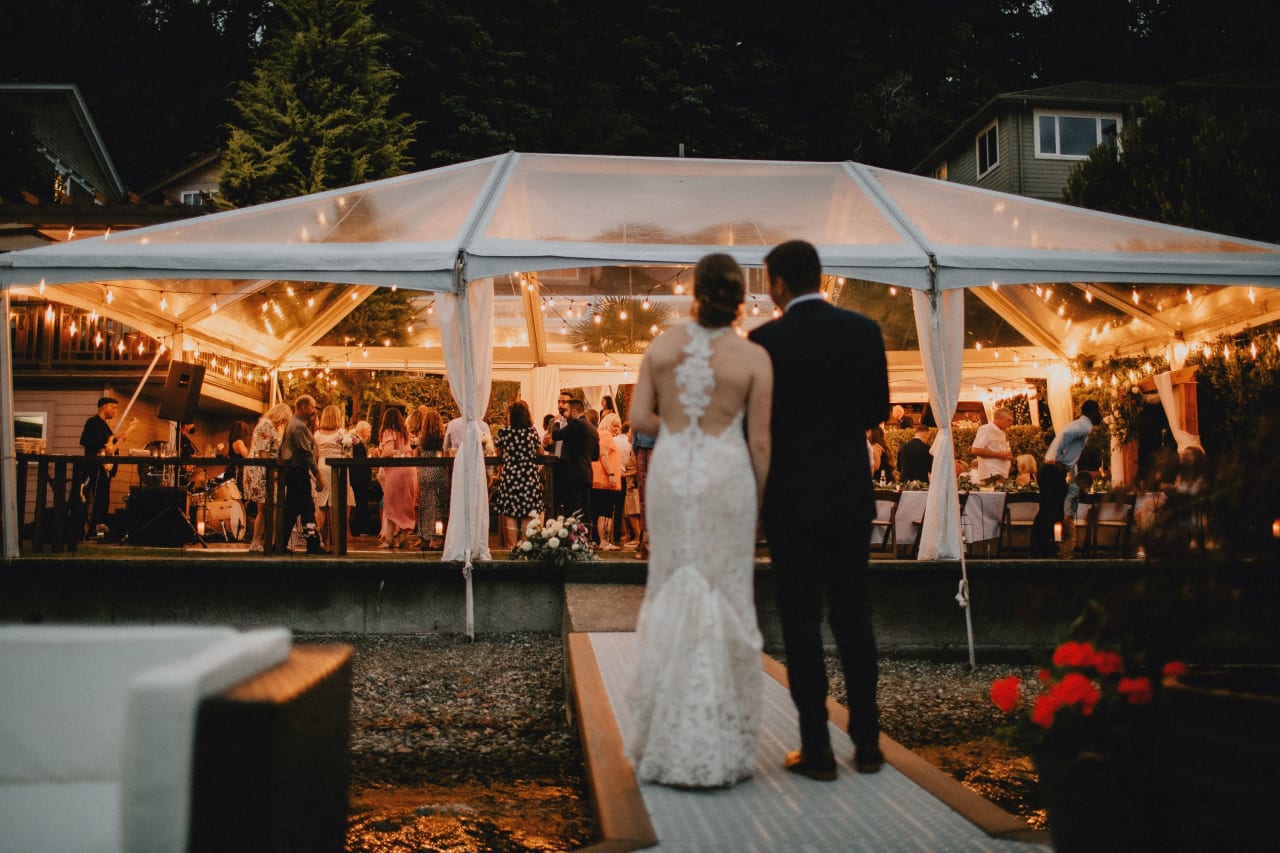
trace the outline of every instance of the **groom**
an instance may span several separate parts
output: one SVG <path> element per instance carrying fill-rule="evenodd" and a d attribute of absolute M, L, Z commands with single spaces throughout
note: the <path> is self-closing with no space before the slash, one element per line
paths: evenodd
<path fill-rule="evenodd" d="M 791 241 L 775 247 L 764 260 L 772 300 L 785 312 L 781 318 L 754 330 L 749 337 L 769 351 L 775 372 L 771 427 L 773 450 L 762 513 L 771 555 L 792 699 L 799 715 L 801 748 L 786 755 L 787 770 L 827 782 L 838 777 L 830 742 L 826 704 L 828 684 L 825 672 L 821 628 L 824 593 L 831 604 L 828 620 L 838 648 L 848 690 L 849 734 L 855 746 L 854 765 L 859 773 L 876 773 L 882 766 L 876 696 L 878 669 L 866 579 L 871 521 L 875 513 L 865 430 L 882 422 L 889 414 L 886 358 L 881 331 L 870 318 L 829 305 L 820 295 L 821 264 L 816 249 L 805 241 Z"/>

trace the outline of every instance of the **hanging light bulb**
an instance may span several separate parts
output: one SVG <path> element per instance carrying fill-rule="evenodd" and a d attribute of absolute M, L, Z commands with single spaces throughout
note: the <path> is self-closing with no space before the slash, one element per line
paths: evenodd
<path fill-rule="evenodd" d="M 95 309 L 90 311 L 89 319 L 90 323 L 96 323 L 98 319 L 98 316 Z"/>
<path fill-rule="evenodd" d="M 604 359 L 604 366 L 607 367 L 611 367 L 611 359 L 606 355 Z"/>
<path fill-rule="evenodd" d="M 139 343 L 137 350 L 140 356 L 145 353 L 145 346 L 143 343 Z"/>
<path fill-rule="evenodd" d="M 54 322 L 56 315 L 52 304 L 51 303 L 47 305 L 45 316 L 46 316 L 46 320 L 50 323 Z"/>
<path fill-rule="evenodd" d="M 641 305 L 643 310 L 649 310 L 651 306 L 650 300 L 646 297 L 643 301 Z"/>
<path fill-rule="evenodd" d="M 683 295 L 685 291 L 684 285 L 681 283 L 677 283 L 673 291 L 678 295 Z"/>
<path fill-rule="evenodd" d="M 602 316 L 598 313 L 592 315 L 592 322 L 599 326 L 602 322 Z"/>
<path fill-rule="evenodd" d="M 896 286 L 891 286 L 889 289 L 889 293 L 891 297 L 896 297 L 897 293 L 897 289 Z"/>
<path fill-rule="evenodd" d="M 368 356 L 368 351 L 367 347 L 363 347 L 362 350 L 362 357 L 367 358 Z"/>
<path fill-rule="evenodd" d="M 1223 343 L 1222 354 L 1224 360 L 1229 359 L 1230 353 L 1227 343 Z"/>
<path fill-rule="evenodd" d="M 997 348 L 993 353 L 994 358 L 998 360 L 1000 357 L 1000 352 Z"/>
<path fill-rule="evenodd" d="M 314 307 L 315 302 L 314 297 L 308 297 L 307 302 L 307 307 L 309 308 Z"/>
<path fill-rule="evenodd" d="M 117 350 L 119 354 L 123 355 L 125 349 L 125 345 L 123 340 L 118 341 Z"/>
<path fill-rule="evenodd" d="M 161 311 L 164 312 L 167 310 L 167 300 L 162 290 L 159 306 Z"/>
<path fill-rule="evenodd" d="M 628 319 L 628 313 L 625 308 L 621 308 L 619 312 L 619 319 L 624 320 Z"/>
<path fill-rule="evenodd" d="M 350 297 L 353 302 L 357 301 L 358 300 L 358 296 L 357 292 L 353 290 L 351 293 Z"/>
<path fill-rule="evenodd" d="M 758 303 L 753 302 L 752 309 L 752 315 L 757 317 L 760 313 L 760 309 Z"/>
<path fill-rule="evenodd" d="M 975 349 L 979 351 L 983 348 L 982 342 L 978 341 L 975 345 Z"/>
<path fill-rule="evenodd" d="M 1185 297 L 1187 304 L 1192 304 L 1192 294 L 1189 288 L 1185 292 Z"/>
<path fill-rule="evenodd" d="M 1248 290 L 1248 298 L 1251 304 L 1255 304 L 1256 300 L 1254 288 L 1251 285 Z"/>
<path fill-rule="evenodd" d="M 106 301 L 108 305 L 113 304 L 114 298 L 113 291 L 110 289 L 108 289 L 106 295 Z"/>
<path fill-rule="evenodd" d="M 100 347 L 104 341 L 100 332 L 96 332 L 94 339 L 94 343 L 96 347 Z"/>
<path fill-rule="evenodd" d="M 37 289 L 39 294 L 43 296 L 46 290 L 46 280 L 42 277 L 40 281 Z"/>
<path fill-rule="evenodd" d="M 1058 309 L 1058 316 L 1064 316 L 1065 312 L 1065 305 L 1060 305 Z"/>
<path fill-rule="evenodd" d="M 73 337 L 77 335 L 78 330 L 77 325 L 74 319 L 70 323 L 69 330 L 69 334 Z"/>
<path fill-rule="evenodd" d="M 1091 290 L 1087 289 L 1086 288 L 1085 295 L 1086 302 L 1091 304 L 1094 298 Z"/>
<path fill-rule="evenodd" d="M 1251 341 L 1250 348 L 1251 357 L 1255 359 L 1257 358 L 1257 349 L 1256 342 Z"/>
<path fill-rule="evenodd" d="M 657 324 L 650 325 L 650 333 L 656 336 L 659 330 Z"/>
<path fill-rule="evenodd" d="M 218 305 L 217 300 L 215 295 L 212 301 L 210 309 L 211 314 L 218 312 Z"/>
<path fill-rule="evenodd" d="M 1138 291 L 1133 287 L 1131 295 L 1132 302 L 1136 305 L 1138 305 L 1140 301 L 1140 297 Z"/>

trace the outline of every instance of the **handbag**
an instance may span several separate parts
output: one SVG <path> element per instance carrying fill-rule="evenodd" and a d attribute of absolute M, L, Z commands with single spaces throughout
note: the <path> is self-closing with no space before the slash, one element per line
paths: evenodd
<path fill-rule="evenodd" d="M 639 491 L 634 478 L 628 478 L 628 482 L 626 494 L 624 500 L 624 514 L 630 516 L 640 515 L 642 511 Z"/>

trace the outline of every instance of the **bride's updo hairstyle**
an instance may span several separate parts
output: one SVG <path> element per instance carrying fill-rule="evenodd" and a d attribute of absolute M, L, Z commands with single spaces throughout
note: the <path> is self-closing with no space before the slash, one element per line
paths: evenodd
<path fill-rule="evenodd" d="M 743 271 L 737 262 L 727 254 L 717 253 L 704 256 L 696 265 L 694 273 L 694 295 L 697 308 L 697 319 L 700 325 L 710 328 L 728 326 L 734 322 L 744 299 L 745 292 Z"/>

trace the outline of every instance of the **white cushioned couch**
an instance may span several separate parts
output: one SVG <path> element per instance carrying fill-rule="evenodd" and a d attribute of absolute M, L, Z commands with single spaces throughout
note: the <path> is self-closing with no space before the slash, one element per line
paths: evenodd
<path fill-rule="evenodd" d="M 95 853 L 111 851 L 180 851 L 189 850 L 197 719 L 200 702 L 283 663 L 291 656 L 291 635 L 285 628 L 240 631 L 227 627 L 162 627 L 0 626 L 0 853 Z"/>

